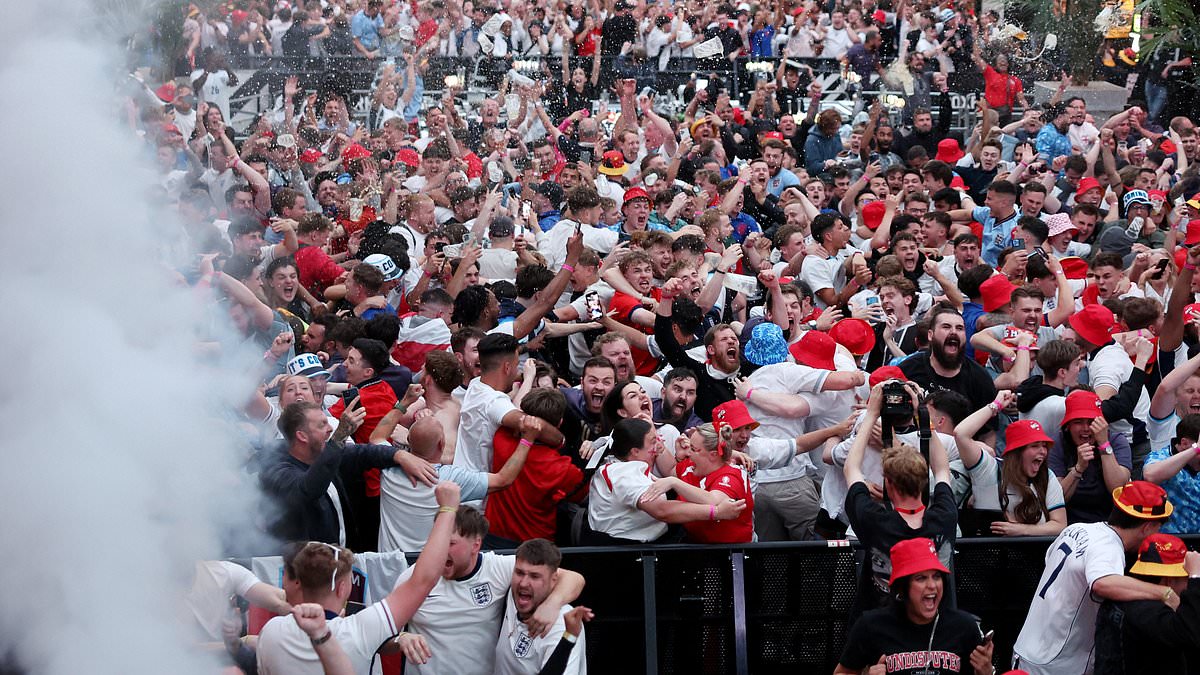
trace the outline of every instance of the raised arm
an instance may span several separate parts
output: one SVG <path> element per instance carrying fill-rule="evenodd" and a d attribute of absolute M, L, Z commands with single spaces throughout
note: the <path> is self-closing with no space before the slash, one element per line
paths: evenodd
<path fill-rule="evenodd" d="M 424 601 L 440 577 L 445 564 L 460 498 L 460 490 L 457 484 L 441 480 L 435 488 L 435 495 L 439 507 L 435 519 L 433 528 L 414 566 L 413 574 L 403 583 L 395 587 L 385 599 L 397 629 L 408 622 Z"/>
<path fill-rule="evenodd" d="M 971 414 L 956 427 L 954 434 L 960 457 L 966 467 L 973 467 L 981 461 L 981 456 L 983 452 L 993 453 L 993 449 L 981 442 L 973 439 L 990 421 L 993 417 L 1012 403 L 1016 397 L 1014 393 L 1006 390 L 998 393 L 995 401 L 990 403 Z"/>
<path fill-rule="evenodd" d="M 852 486 L 857 483 L 866 481 L 862 469 L 862 465 L 870 436 L 875 423 L 879 418 L 882 400 L 882 382 L 872 388 L 865 411 L 860 419 L 857 431 L 844 464 L 843 470 L 847 485 Z"/>

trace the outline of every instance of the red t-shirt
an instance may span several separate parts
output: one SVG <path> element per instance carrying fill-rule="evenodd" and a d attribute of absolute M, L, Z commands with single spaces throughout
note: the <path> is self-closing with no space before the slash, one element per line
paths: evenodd
<path fill-rule="evenodd" d="M 355 442 L 361 444 L 368 444 L 370 436 L 383 418 L 399 400 L 390 385 L 380 379 L 359 388 L 360 403 L 366 408 L 366 416 L 364 422 L 353 435 Z M 380 495 L 379 469 L 370 469 L 364 472 L 367 496 L 376 497 Z M 328 410 L 331 416 L 339 419 L 344 410 L 344 401 L 338 401 Z"/>
<path fill-rule="evenodd" d="M 609 306 L 610 311 L 616 310 L 615 319 L 620 323 L 634 327 L 649 335 L 654 333 L 653 327 L 648 327 L 637 324 L 631 318 L 635 309 L 643 308 L 638 299 L 619 291 L 614 294 Z M 659 361 L 646 351 L 631 345 L 630 349 L 636 366 L 636 374 L 644 376 L 652 376 L 659 368 Z M 661 288 L 653 288 L 650 295 L 657 301 L 661 301 Z"/>
<path fill-rule="evenodd" d="M 574 502 L 581 499 L 587 494 L 582 471 L 571 462 L 570 458 L 547 446 L 536 444 L 531 448 L 523 469 L 509 487 L 491 494 L 487 499 L 485 514 L 489 523 L 489 530 L 500 537 L 521 542 L 537 537 L 554 541 L 556 529 L 557 503 L 570 496 Z M 519 435 L 505 428 L 500 428 L 494 436 L 492 472 L 498 472 L 515 452 L 519 442 Z"/>
<path fill-rule="evenodd" d="M 1016 99 L 1017 94 L 1023 91 L 1023 86 L 1020 79 L 1010 74 L 1002 74 L 988 65 L 983 72 L 985 83 L 985 97 L 989 105 L 995 108 L 1013 106 Z"/>
<path fill-rule="evenodd" d="M 294 253 L 300 284 L 318 297 L 323 297 L 324 292 L 327 287 L 334 284 L 337 280 L 346 270 L 340 266 L 327 254 L 319 246 L 303 245 Z"/>
<path fill-rule="evenodd" d="M 676 465 L 676 471 L 679 478 L 688 484 L 710 491 L 714 490 L 725 493 L 732 499 L 746 499 L 746 508 L 735 520 L 721 521 L 695 521 L 683 523 L 690 540 L 697 543 L 742 543 L 752 541 L 753 535 L 753 497 L 748 477 L 742 469 L 728 464 L 719 468 L 703 478 L 696 476 L 693 465 L 688 459 Z"/>

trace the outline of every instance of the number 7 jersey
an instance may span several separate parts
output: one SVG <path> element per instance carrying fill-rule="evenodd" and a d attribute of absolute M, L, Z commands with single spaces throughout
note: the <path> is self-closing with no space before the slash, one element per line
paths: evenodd
<path fill-rule="evenodd" d="M 1044 568 L 1023 627 L 1014 646 L 1014 656 L 1019 659 L 1019 667 L 1034 675 L 1050 675 L 1091 673 L 1096 619 L 1101 599 L 1092 597 L 1091 588 L 1097 580 L 1110 575 L 1123 575 L 1125 559 L 1123 543 L 1114 530 L 1105 523 L 1073 524 L 1064 529 L 1048 549 Z"/>

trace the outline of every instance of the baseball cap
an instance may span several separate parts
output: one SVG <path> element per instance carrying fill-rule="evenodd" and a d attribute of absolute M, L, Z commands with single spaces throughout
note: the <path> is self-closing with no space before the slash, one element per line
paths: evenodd
<path fill-rule="evenodd" d="M 782 132 L 778 131 L 769 131 L 764 134 L 764 140 L 784 140 L 784 136 Z"/>
<path fill-rule="evenodd" d="M 311 147 L 304 150 L 299 156 L 299 161 L 307 163 L 314 163 L 320 161 L 323 155 L 319 149 L 314 147 Z"/>
<path fill-rule="evenodd" d="M 1029 445 L 1040 442 L 1053 445 L 1054 441 L 1045 433 L 1040 423 L 1035 420 L 1027 419 L 1010 423 L 1005 430 L 1005 445 L 1004 455 L 1023 448 Z"/>
<path fill-rule="evenodd" d="M 1186 202 L 1187 207 L 1188 206 L 1196 209 L 1200 209 L 1200 193 L 1196 193 L 1189 198 Z"/>
<path fill-rule="evenodd" d="M 834 355 L 836 351 L 836 342 L 828 335 L 818 330 L 810 330 L 805 333 L 800 340 L 790 346 L 788 350 L 797 363 L 814 368 L 826 370 L 835 370 Z"/>
<path fill-rule="evenodd" d="M 329 377 L 330 373 L 326 370 L 316 355 L 311 353 L 303 353 L 294 357 L 287 362 L 286 368 L 289 375 L 298 375 L 311 378 L 320 376 Z"/>
<path fill-rule="evenodd" d="M 1184 243 L 1187 246 L 1193 246 L 1200 243 L 1200 219 L 1193 219 L 1187 223 L 1186 230 L 1186 237 Z"/>
<path fill-rule="evenodd" d="M 505 216 L 496 216 L 489 225 L 489 236 L 493 238 L 505 238 L 513 236 L 515 232 L 515 227 L 514 222 L 511 217 Z"/>
<path fill-rule="evenodd" d="M 1137 560 L 1130 569 L 1131 573 L 1150 576 L 1183 578 L 1190 576 L 1184 567 L 1184 562 L 1188 549 L 1182 540 L 1172 535 L 1159 532 L 1152 534 L 1145 538 L 1139 548 Z"/>
<path fill-rule="evenodd" d="M 390 257 L 381 253 L 376 253 L 368 256 L 363 261 L 377 269 L 382 273 L 384 281 L 393 281 L 403 276 L 402 272 Z"/>
<path fill-rule="evenodd" d="M 744 402 L 735 399 L 716 406 L 713 410 L 713 420 L 714 426 L 719 432 L 720 426 L 728 426 L 735 430 L 751 424 L 754 429 L 760 425 L 749 413 Z"/>
<path fill-rule="evenodd" d="M 1114 505 L 1126 514 L 1137 518 L 1151 520 L 1167 519 L 1173 511 L 1173 507 L 1167 498 L 1165 490 L 1158 485 L 1147 481 L 1138 480 L 1126 484 L 1113 490 Z"/>
<path fill-rule="evenodd" d="M 645 189 L 641 187 L 635 186 L 625 190 L 623 198 L 622 207 L 633 201 L 640 199 L 645 199 L 648 203 L 650 200 L 649 195 Z"/>
<path fill-rule="evenodd" d="M 890 553 L 892 569 L 889 585 L 893 585 L 900 579 L 924 571 L 934 570 L 949 574 L 949 570 L 938 559 L 933 541 L 927 538 L 918 537 L 911 539 L 903 540 L 892 546 Z"/>

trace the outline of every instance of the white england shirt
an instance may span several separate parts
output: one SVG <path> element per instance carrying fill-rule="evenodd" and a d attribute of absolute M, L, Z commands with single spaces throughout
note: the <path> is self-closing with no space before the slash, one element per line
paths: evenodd
<path fill-rule="evenodd" d="M 440 578 L 420 608 L 409 622 L 407 630 L 424 638 L 432 655 L 425 665 L 406 663 L 405 675 L 493 675 L 494 648 L 501 625 L 515 564 L 515 557 L 487 552 L 480 555 L 477 569 L 468 577 L 452 580 Z M 414 568 L 410 566 L 397 580 L 397 586 L 410 578 Z"/>
<path fill-rule="evenodd" d="M 1020 657 L 1020 667 L 1033 675 L 1057 675 L 1063 673 L 1091 673 L 1096 619 L 1101 602 L 1091 594 L 1092 585 L 1101 578 L 1112 575 L 1123 575 L 1125 559 L 1123 544 L 1114 530 L 1105 523 L 1072 524 L 1061 532 L 1047 551 L 1045 568 L 1039 582 L 1025 622 L 1014 646 L 1014 654 Z"/>
<path fill-rule="evenodd" d="M 638 508 L 638 501 L 653 482 L 649 475 L 650 467 L 643 461 L 610 461 L 594 474 L 590 487 L 588 511 L 589 524 L 593 530 L 614 537 L 642 542 L 653 541 L 667 532 L 667 525 Z M 658 499 L 666 499 L 666 495 L 660 495 Z"/>
<path fill-rule="evenodd" d="M 260 634 L 257 652 L 258 672 L 262 675 L 324 675 L 324 670 L 307 634 L 298 625 L 292 615 L 273 617 L 263 628 Z M 386 602 L 378 602 L 349 617 L 338 617 L 328 621 L 328 627 L 349 658 L 355 673 L 361 675 L 371 673 L 376 651 L 388 640 L 399 633 Z"/>
<path fill-rule="evenodd" d="M 517 618 L 515 602 L 509 597 L 499 637 L 495 647 L 495 675 L 537 675 L 557 647 L 565 630 L 564 615 L 572 609 L 568 604 L 563 606 L 558 619 L 545 636 L 540 638 L 531 637 L 525 624 Z M 587 675 L 585 632 L 582 628 L 564 671 L 564 675 Z"/>

